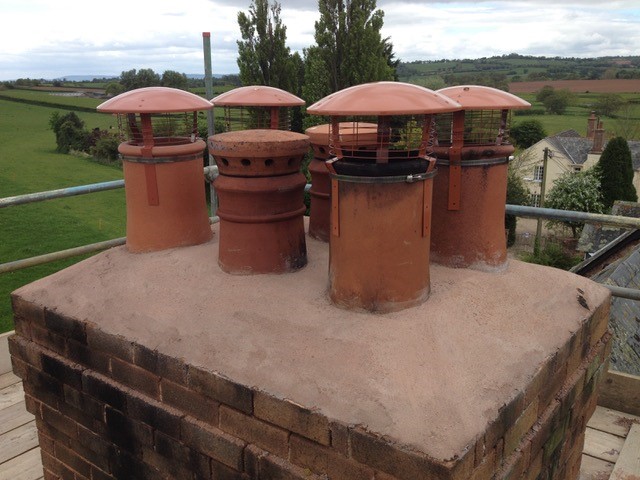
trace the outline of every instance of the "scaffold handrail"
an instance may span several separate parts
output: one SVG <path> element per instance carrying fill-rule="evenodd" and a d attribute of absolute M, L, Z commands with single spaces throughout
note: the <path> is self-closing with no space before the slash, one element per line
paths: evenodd
<path fill-rule="evenodd" d="M 640 229 L 640 218 L 571 211 L 507 204 L 505 213 L 521 217 L 554 220 L 587 222 L 633 229 Z M 110 181 L 15 196 L 0 198 L 0 208 L 25 204 L 116 189 L 124 187 L 124 180 Z M 127 238 L 123 237 L 105 241 L 0 264 L 0 274 L 14 271 L 59 260 L 96 252 L 125 244 Z M 600 284 L 610 290 L 613 296 L 640 301 L 640 290 L 604 284 Z M 218 170 L 216 166 L 208 166 L 203 169 L 205 179 L 211 181 L 217 176 Z M 215 216 L 210 217 L 211 224 L 219 221 L 219 217 Z M 307 184 L 304 191 L 310 191 L 311 184 Z"/>

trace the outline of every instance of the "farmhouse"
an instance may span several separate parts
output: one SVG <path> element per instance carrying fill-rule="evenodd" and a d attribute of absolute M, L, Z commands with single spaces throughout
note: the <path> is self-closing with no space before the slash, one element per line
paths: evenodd
<path fill-rule="evenodd" d="M 602 123 L 593 111 L 588 119 L 587 136 L 583 137 L 574 130 L 567 130 L 545 138 L 524 151 L 515 160 L 517 169 L 530 193 L 532 206 L 540 206 L 540 198 L 543 179 L 545 183 L 544 189 L 547 193 L 553 186 L 553 182 L 567 172 L 575 173 L 589 169 L 598 163 L 606 142 L 606 134 Z M 635 174 L 633 184 L 640 193 L 640 141 L 630 140 L 628 143 L 632 153 L 633 166 Z M 545 151 L 547 151 L 546 170 L 545 176 Z"/>

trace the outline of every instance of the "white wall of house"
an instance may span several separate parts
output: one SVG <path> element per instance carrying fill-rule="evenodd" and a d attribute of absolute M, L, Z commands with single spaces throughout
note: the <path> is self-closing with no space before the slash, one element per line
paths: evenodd
<path fill-rule="evenodd" d="M 554 181 L 567 172 L 580 171 L 583 167 L 580 165 L 575 165 L 566 157 L 559 152 L 555 151 L 546 140 L 542 140 L 527 150 L 525 154 L 526 158 L 519 161 L 519 172 L 524 184 L 532 196 L 532 205 L 536 205 L 541 191 L 542 180 L 541 175 L 544 162 L 544 149 L 549 148 L 552 152 L 547 161 L 547 170 L 545 178 L 545 192 L 548 193 L 553 186 Z M 588 168 L 596 163 L 592 163 Z"/>

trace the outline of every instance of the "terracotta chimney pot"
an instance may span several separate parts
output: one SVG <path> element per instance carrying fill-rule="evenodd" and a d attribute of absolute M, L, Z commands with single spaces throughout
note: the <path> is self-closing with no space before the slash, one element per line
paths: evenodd
<path fill-rule="evenodd" d="M 309 140 L 306 135 L 280 130 L 246 130 L 219 134 L 209 137 L 209 148 L 218 165 L 220 174 L 213 182 L 219 201 L 218 215 L 220 219 L 219 265 L 227 273 L 242 274 L 284 273 L 299 269 L 307 264 L 303 215 L 306 210 L 304 203 L 304 188 L 307 180 L 299 170 L 304 156 L 309 151 Z"/>
<path fill-rule="evenodd" d="M 440 122 L 438 145 L 433 149 L 437 157 L 438 177 L 434 180 L 433 227 L 431 239 L 431 250 L 434 261 L 450 267 L 467 267 L 488 270 L 502 269 L 506 266 L 507 254 L 504 222 L 506 198 L 508 159 L 515 149 L 507 141 L 508 110 L 529 108 L 530 104 L 511 94 L 489 87 L 468 85 L 445 88 L 438 92 L 458 102 L 462 108 Z"/>
<path fill-rule="evenodd" d="M 126 92 L 103 103 L 97 107 L 97 111 L 118 114 L 122 122 L 127 126 L 130 139 L 119 146 L 119 151 L 123 158 L 127 215 L 127 248 L 132 252 L 144 252 L 203 243 L 212 237 L 206 205 L 203 170 L 203 153 L 206 145 L 204 141 L 197 138 L 197 111 L 213 108 L 210 103 L 198 96 L 182 90 L 162 87 L 149 87 Z"/>
<path fill-rule="evenodd" d="M 330 116 L 330 147 L 333 158 L 327 161 L 331 177 L 331 198 L 329 288 L 330 297 L 336 305 L 351 309 L 382 313 L 399 310 L 420 304 L 428 298 L 430 290 L 429 260 L 431 223 L 431 201 L 435 159 L 427 155 L 431 136 L 432 113 L 452 111 L 460 108 L 456 102 L 423 87 L 396 82 L 379 82 L 351 87 L 328 96 L 307 109 L 308 113 Z M 361 127 L 372 136 L 372 128 L 358 122 L 376 116 L 375 142 L 367 149 L 354 148 L 353 142 L 342 134 L 340 117 L 355 117 L 354 133 L 359 136 Z"/>

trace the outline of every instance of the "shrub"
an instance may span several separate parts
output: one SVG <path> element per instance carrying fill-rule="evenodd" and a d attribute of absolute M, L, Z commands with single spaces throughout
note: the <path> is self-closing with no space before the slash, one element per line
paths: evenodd
<path fill-rule="evenodd" d="M 559 244 L 550 242 L 546 244 L 542 250 L 537 253 L 532 253 L 524 254 L 521 258 L 525 262 L 549 266 L 565 270 L 568 270 L 581 261 L 581 257 L 578 255 L 574 255 L 568 252 Z"/>
<path fill-rule="evenodd" d="M 88 151 L 90 144 L 90 140 L 88 132 L 82 128 L 78 127 L 73 121 L 64 121 L 58 128 L 56 134 L 57 151 L 61 153 L 68 153 L 72 150 L 83 151 Z"/>
<path fill-rule="evenodd" d="M 95 141 L 95 145 L 91 149 L 91 153 L 94 158 L 111 163 L 117 161 L 119 157 L 118 147 L 120 143 L 116 135 L 108 134 L 102 135 Z"/>
<path fill-rule="evenodd" d="M 537 120 L 525 120 L 513 126 L 510 131 L 510 137 L 517 146 L 522 149 L 526 149 L 548 136 L 541 122 Z"/>
<path fill-rule="evenodd" d="M 584 172 L 576 173 L 570 172 L 566 173 L 554 181 L 553 186 L 545 199 L 545 207 L 550 208 L 564 210 L 597 213 L 603 213 L 604 207 L 600 190 L 600 179 L 597 170 L 593 169 Z M 585 223 L 553 220 L 547 223 L 551 226 L 559 224 L 563 224 L 571 228 L 573 237 L 576 238 Z"/>

